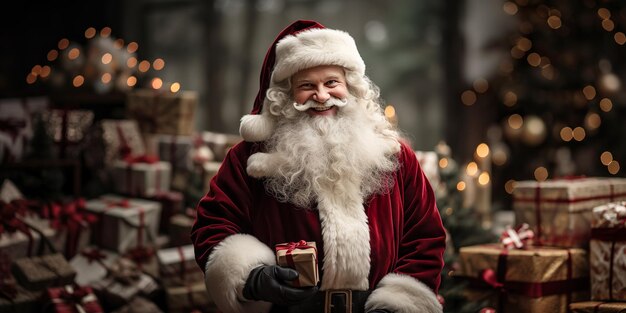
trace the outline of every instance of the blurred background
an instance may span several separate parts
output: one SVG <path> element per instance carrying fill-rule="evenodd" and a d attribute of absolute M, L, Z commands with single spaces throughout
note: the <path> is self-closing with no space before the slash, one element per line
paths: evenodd
<path fill-rule="evenodd" d="M 433 2 L 404 0 L 388 1 L 230 0 L 199 1 L 61 1 L 56 3 L 28 1 L 2 13 L 0 73 L 0 97 L 5 98 L 45 95 L 53 97 L 53 105 L 77 104 L 90 106 L 106 115 L 123 106 L 126 92 L 138 88 L 193 90 L 200 95 L 194 121 L 196 129 L 237 134 L 240 116 L 249 111 L 258 88 L 258 76 L 265 52 L 279 31 L 295 19 L 315 19 L 328 27 L 346 30 L 354 36 L 367 65 L 367 75 L 381 87 L 382 95 L 388 106 L 386 112 L 418 150 L 431 150 L 442 140 L 452 148 L 452 156 L 463 164 L 476 160 L 476 149 L 482 142 L 488 146 L 490 168 L 480 167 L 479 171 L 488 171 L 496 206 L 505 203 L 512 181 L 571 175 L 620 175 L 620 162 L 625 156 L 625 148 L 619 145 L 626 130 L 620 117 L 624 109 L 624 94 L 620 88 L 624 73 L 621 55 L 626 38 L 623 32 L 626 10 L 619 1 L 589 0 L 570 3 L 566 1 L 494 0 L 442 1 Z M 109 49 L 124 51 L 113 55 L 106 65 L 90 56 L 96 50 L 105 53 Z M 74 78 L 81 75 L 85 81 L 75 88 Z"/>
<path fill-rule="evenodd" d="M 109 171 L 110 153 L 133 148 L 144 151 L 143 143 L 110 141 L 111 131 L 101 121 L 126 119 L 138 122 L 148 152 L 148 133 L 193 136 L 193 163 L 201 166 L 201 176 L 172 174 L 172 189 L 185 191 L 185 204 L 191 208 L 206 190 L 207 175 L 216 169 L 227 148 L 238 141 L 239 118 L 251 110 L 265 53 L 277 34 L 295 19 L 313 19 L 328 27 L 347 31 L 354 37 L 367 66 L 366 74 L 381 88 L 387 118 L 398 127 L 416 151 L 439 196 L 439 207 L 448 229 L 458 231 L 454 244 L 461 246 L 482 241 L 461 242 L 469 228 L 456 228 L 465 215 L 457 215 L 460 209 L 471 208 L 479 228 L 497 234 L 494 227 L 512 222 L 511 195 L 516 182 L 528 180 L 571 179 L 582 176 L 623 177 L 626 149 L 626 96 L 621 82 L 626 79 L 626 3 L 615 0 L 460 0 L 456 1 L 370 0 L 114 0 L 110 1 L 22 1 L 0 12 L 0 153 L 3 178 L 12 178 L 26 197 L 96 196 L 116 184 Z M 171 113 L 159 111 L 164 100 L 194 109 L 184 114 L 176 109 L 174 121 L 158 121 Z M 177 124 L 172 130 L 154 130 L 170 122 Z M 462 199 L 452 203 L 453 193 Z M 187 188 L 194 180 L 196 188 Z"/>

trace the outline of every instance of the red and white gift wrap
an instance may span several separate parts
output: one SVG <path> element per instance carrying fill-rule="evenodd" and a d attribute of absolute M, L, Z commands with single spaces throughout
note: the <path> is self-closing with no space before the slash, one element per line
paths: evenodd
<path fill-rule="evenodd" d="M 146 157 L 135 157 L 124 160 L 119 160 L 114 162 L 112 172 L 114 183 L 114 187 L 115 191 L 121 194 L 137 197 L 151 197 L 170 190 L 171 174 L 171 163 L 159 161 L 153 157 Z"/>
<path fill-rule="evenodd" d="M 181 286 L 202 282 L 204 281 L 204 272 L 199 268 L 195 262 L 195 257 L 193 245 L 186 245 L 177 247 L 158 250 L 157 255 L 160 271 L 160 276 L 161 280 L 166 287 Z"/>
<path fill-rule="evenodd" d="M 621 301 L 626 301 L 626 202 L 618 202 L 600 206 L 593 209 L 590 249 L 591 284 L 592 300 Z"/>
<path fill-rule="evenodd" d="M 78 285 L 91 285 L 96 282 L 102 280 L 107 274 L 107 270 L 119 257 L 119 255 L 111 251 L 95 248 L 97 247 L 87 247 L 81 251 L 69 261 L 69 264 L 76 269 L 77 274 L 75 280 Z"/>
<path fill-rule="evenodd" d="M 122 158 L 127 155 L 143 155 L 146 153 L 145 144 L 141 135 L 137 122 L 134 120 L 102 120 L 101 124 L 102 130 L 102 137 L 105 147 L 104 164 L 109 166 L 113 164 L 114 161 Z"/>
<path fill-rule="evenodd" d="M 87 201 L 85 205 L 87 210 L 96 213 L 100 215 L 95 231 L 94 238 L 96 244 L 106 249 L 110 249 L 119 253 L 124 253 L 130 248 L 134 248 L 157 238 L 161 212 L 161 204 L 157 202 L 142 199 L 130 198 L 126 198 L 114 195 L 104 195 L 99 198 Z"/>
<path fill-rule="evenodd" d="M 319 281 L 319 277 L 317 257 L 317 250 L 315 242 L 308 242 L 301 240 L 302 241 L 277 244 L 275 248 L 276 252 L 277 265 L 288 267 L 296 270 L 299 274 L 298 279 L 288 283 L 298 287 L 316 286 Z"/>
<path fill-rule="evenodd" d="M 529 223 L 535 232 L 535 245 L 540 245 L 564 247 L 587 247 L 591 234 L 591 212 L 594 207 L 620 200 L 626 200 L 626 179 L 612 178 L 562 178 L 542 182 L 532 181 L 522 181 L 515 184 L 513 195 L 513 206 L 516 216 L 516 224 Z"/>
<path fill-rule="evenodd" d="M 104 311 L 100 304 L 91 287 L 84 286 L 82 287 L 67 285 L 67 286 L 56 288 L 51 288 L 47 290 L 47 294 L 54 308 L 54 312 L 59 313 L 103 313 Z"/>
<path fill-rule="evenodd" d="M 32 256 L 38 253 L 38 248 L 43 248 L 42 235 L 44 240 L 50 241 L 56 236 L 56 231 L 50 227 L 47 220 L 32 217 L 32 219 L 40 222 L 34 224 L 28 216 L 35 216 L 33 213 L 28 211 L 27 204 L 30 200 L 20 199 L 15 199 L 8 203 L 0 200 L 0 251 L 6 253 L 10 258 L 15 259 Z"/>

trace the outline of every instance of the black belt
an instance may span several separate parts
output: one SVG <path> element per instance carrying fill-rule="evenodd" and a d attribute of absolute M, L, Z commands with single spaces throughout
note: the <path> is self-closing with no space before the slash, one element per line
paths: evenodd
<path fill-rule="evenodd" d="M 287 313 L 364 313 L 365 302 L 372 291 L 335 290 L 319 291 L 312 297 L 300 304 L 287 307 Z"/>

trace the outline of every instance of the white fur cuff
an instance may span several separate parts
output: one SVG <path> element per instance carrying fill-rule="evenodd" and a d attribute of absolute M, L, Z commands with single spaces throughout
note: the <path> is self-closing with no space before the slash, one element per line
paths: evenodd
<path fill-rule="evenodd" d="M 226 238 L 216 246 L 210 255 L 205 270 L 205 283 L 209 294 L 219 309 L 225 313 L 259 313 L 268 312 L 271 308 L 271 304 L 267 302 L 257 301 L 241 301 L 242 298 L 241 293 L 246 280 L 251 270 L 261 265 L 275 265 L 275 256 L 274 251 L 253 236 L 244 234 L 235 234 Z"/>
<path fill-rule="evenodd" d="M 432 313 L 442 313 L 443 309 L 436 296 L 432 290 L 424 284 L 410 276 L 392 273 L 389 273 L 381 280 L 376 288 L 369 297 L 366 303 L 366 312 L 375 309 L 386 309 L 396 313 L 413 313 L 417 312 Z"/>

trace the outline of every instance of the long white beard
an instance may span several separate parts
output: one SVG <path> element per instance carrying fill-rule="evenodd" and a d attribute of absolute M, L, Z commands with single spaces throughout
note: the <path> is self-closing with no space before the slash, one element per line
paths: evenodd
<path fill-rule="evenodd" d="M 332 194 L 334 198 L 346 203 L 361 203 L 368 196 L 374 193 L 382 193 L 388 190 L 393 180 L 391 176 L 398 166 L 396 155 L 399 145 L 396 132 L 390 129 L 383 116 L 377 112 L 368 112 L 354 98 L 350 98 L 348 105 L 339 109 L 336 116 L 310 116 L 305 113 L 300 113 L 291 118 L 281 117 L 275 132 L 267 142 L 267 152 L 281 154 L 283 161 L 273 174 L 267 177 L 265 183 L 266 189 L 280 201 L 290 202 L 300 207 L 308 207 L 320 200 L 320 195 Z"/>

